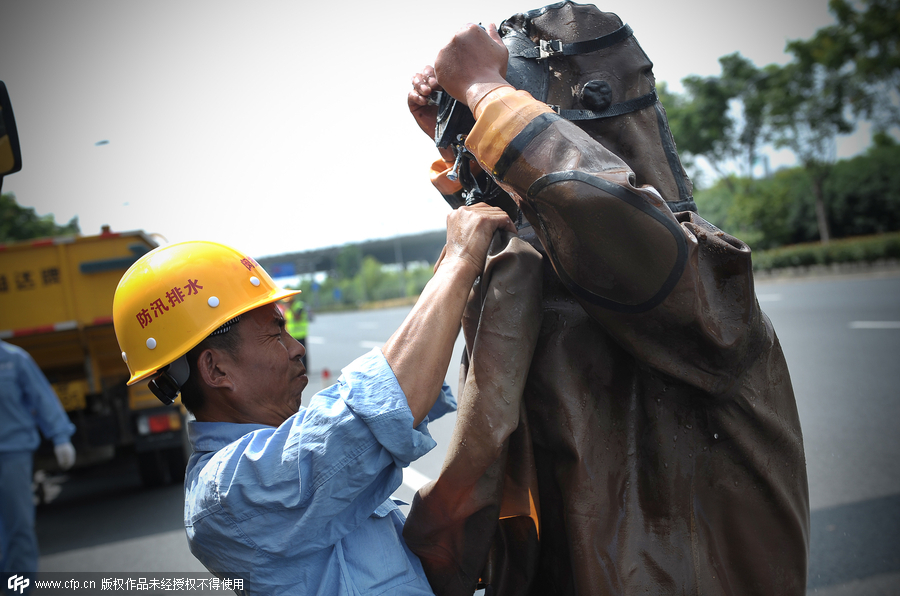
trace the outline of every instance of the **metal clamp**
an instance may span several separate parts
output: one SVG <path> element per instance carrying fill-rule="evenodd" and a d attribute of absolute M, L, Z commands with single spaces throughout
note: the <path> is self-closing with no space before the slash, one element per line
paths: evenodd
<path fill-rule="evenodd" d="M 563 46 L 563 42 L 560 40 L 540 40 L 540 45 L 539 49 L 540 53 L 538 60 L 543 59 L 564 53 Z"/>
<path fill-rule="evenodd" d="M 451 169 L 446 175 L 447 179 L 453 182 L 458 182 L 463 159 L 470 157 L 464 154 L 469 153 L 464 144 L 465 143 L 466 135 L 457 135 L 456 143 L 457 145 L 457 155 L 454 164 Z"/>

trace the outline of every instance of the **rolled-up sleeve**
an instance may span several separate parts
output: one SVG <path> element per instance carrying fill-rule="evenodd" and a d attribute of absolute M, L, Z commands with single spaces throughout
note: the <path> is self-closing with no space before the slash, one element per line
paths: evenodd
<path fill-rule="evenodd" d="M 427 421 L 434 421 L 449 413 L 457 411 L 458 404 L 448 384 L 444 382 L 440 394 L 429 412 Z"/>
<path fill-rule="evenodd" d="M 412 414 L 397 380 L 380 351 L 375 349 L 346 367 L 338 383 L 313 396 L 308 407 L 289 419 L 278 428 L 264 427 L 249 433 L 218 451 L 203 470 L 214 471 L 216 493 L 223 512 L 233 521 L 249 547 L 274 555 L 289 556 L 315 551 L 337 542 L 370 516 L 402 483 L 402 468 L 436 446 L 424 422 L 414 429 Z"/>
<path fill-rule="evenodd" d="M 343 376 L 338 384 L 316 396 L 316 398 L 337 389 L 332 403 L 338 406 L 343 402 L 351 413 L 364 423 L 372 438 L 390 453 L 399 465 L 404 466 L 431 450 L 436 444 L 428 432 L 426 423 L 413 428 L 413 417 L 406 398 L 395 376 L 379 350 L 374 350 L 343 370 Z M 358 438 L 362 441 L 369 440 L 365 432 Z M 312 403 L 310 409 L 314 413 Z"/>

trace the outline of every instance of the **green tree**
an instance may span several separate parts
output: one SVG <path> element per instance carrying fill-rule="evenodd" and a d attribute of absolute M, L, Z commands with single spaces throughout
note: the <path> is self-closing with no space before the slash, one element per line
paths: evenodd
<path fill-rule="evenodd" d="M 407 269 L 405 278 L 406 282 L 406 287 L 405 296 L 415 296 L 421 294 L 426 284 L 433 277 L 433 267 L 425 265 L 415 265 Z"/>
<path fill-rule="evenodd" d="M 433 267 L 426 264 L 412 264 L 405 270 L 391 266 L 385 266 L 372 256 L 365 256 L 362 260 L 357 274 L 352 277 L 339 276 L 334 272 L 320 280 L 314 292 L 312 279 L 303 280 L 298 284 L 305 298 L 315 311 L 322 311 L 337 308 L 354 308 L 365 302 L 388 300 L 400 297 L 418 295 L 432 276 Z"/>
<path fill-rule="evenodd" d="M 361 250 L 358 245 L 352 244 L 346 244 L 339 252 L 336 258 L 336 271 L 338 276 L 342 279 L 351 279 L 358 274 L 362 266 L 363 259 Z"/>
<path fill-rule="evenodd" d="M 719 180 L 712 187 L 702 190 L 695 195 L 699 210 L 707 220 L 728 233 L 740 238 L 755 250 L 772 248 L 786 244 L 813 240 L 817 237 L 808 174 L 801 168 L 786 168 L 779 171 L 769 178 L 753 181 L 752 186 L 747 179 Z"/>
<path fill-rule="evenodd" d="M 695 157 L 703 157 L 715 173 L 729 185 L 739 179 L 727 176 L 736 171 L 751 179 L 760 146 L 765 140 L 765 112 L 768 75 L 738 53 L 719 58 L 722 72 L 719 76 L 702 77 L 693 75 L 681 80 L 686 92 L 684 96 L 676 95 L 663 86 L 661 94 L 679 150 L 687 154 L 689 164 Z"/>
<path fill-rule="evenodd" d="M 739 236 L 738 229 L 734 227 L 729 219 L 729 213 L 734 202 L 735 190 L 740 181 L 734 180 L 729 180 L 725 178 L 737 178 L 733 174 L 714 182 L 711 186 L 700 189 L 694 193 L 694 198 L 701 216 L 714 225 L 731 234 Z"/>
<path fill-rule="evenodd" d="M 382 264 L 374 256 L 368 255 L 363 258 L 359 275 L 363 292 L 364 300 L 370 300 L 383 299 L 386 297 L 382 289 L 386 277 Z M 393 285 L 394 293 L 396 293 L 396 285 Z"/>
<path fill-rule="evenodd" d="M 854 92 L 848 98 L 848 104 L 857 116 L 873 121 L 878 129 L 883 130 L 900 125 L 900 0 L 862 0 L 856 3 L 845 0 L 829 0 L 829 9 L 836 19 L 836 24 L 819 29 L 811 39 L 791 41 L 787 48 L 801 64 L 818 64 L 831 73 L 850 76 L 855 84 Z"/>
<path fill-rule="evenodd" d="M 900 161 L 900 146 L 886 135 L 876 136 L 876 143 L 864 154 L 837 163 L 825 185 L 824 192 L 833 216 L 833 229 L 835 237 L 840 237 L 881 233 L 900 230 Z"/>
<path fill-rule="evenodd" d="M 752 178 L 754 166 L 757 160 L 760 146 L 769 139 L 765 118 L 769 88 L 771 81 L 766 71 L 758 68 L 750 61 L 737 52 L 718 59 L 722 68 L 721 82 L 734 99 L 731 104 L 737 103 L 740 113 L 734 121 L 730 143 L 733 147 L 732 153 L 739 162 L 743 158 L 747 176 Z"/>
<path fill-rule="evenodd" d="M 677 96 L 665 89 L 661 95 L 666 110 L 670 125 L 680 153 L 687 154 L 689 163 L 693 163 L 697 157 L 703 157 L 718 176 L 724 176 L 723 163 L 728 157 L 726 143 L 731 122 L 727 115 L 730 98 L 720 84 L 718 77 L 707 77 L 691 76 L 681 80 L 687 92 L 682 96 Z"/>
<path fill-rule="evenodd" d="M 773 141 L 776 147 L 785 147 L 791 150 L 810 177 L 815 205 L 816 221 L 820 240 L 826 244 L 830 239 L 829 217 L 824 199 L 823 185 L 836 158 L 835 139 L 838 134 L 849 134 L 856 126 L 846 118 L 844 107 L 855 86 L 851 78 L 847 74 L 830 71 L 817 64 L 798 61 L 793 61 L 783 66 L 769 65 L 765 69 L 769 81 L 766 113 L 767 121 L 773 132 Z"/>
<path fill-rule="evenodd" d="M 752 187 L 752 192 L 740 192 L 736 194 L 729 215 L 729 221 L 738 236 L 756 250 L 773 248 L 792 243 L 814 240 L 816 235 L 816 227 L 808 225 L 815 220 L 811 216 L 813 210 L 810 192 L 810 181 L 807 172 L 801 168 L 781 169 L 769 178 L 755 181 Z"/>
<path fill-rule="evenodd" d="M 77 217 L 72 218 L 66 225 L 62 226 L 57 225 L 52 215 L 38 216 L 33 208 L 21 207 L 16 201 L 15 196 L 11 193 L 0 195 L 0 242 L 6 243 L 37 238 L 76 235 L 80 233 Z"/>
<path fill-rule="evenodd" d="M 727 185 L 723 179 L 695 194 L 695 199 L 703 216 L 713 224 L 747 242 L 754 250 L 815 241 L 819 237 L 815 214 L 816 209 L 810 174 L 805 168 L 799 166 L 779 170 L 769 178 L 753 181 L 752 192 L 744 191 L 750 185 L 739 179 Z M 900 230 L 900 150 L 900 144 L 885 135 L 876 135 L 875 144 L 864 154 L 835 163 L 823 185 L 823 194 L 831 216 L 833 238 L 889 233 Z"/>

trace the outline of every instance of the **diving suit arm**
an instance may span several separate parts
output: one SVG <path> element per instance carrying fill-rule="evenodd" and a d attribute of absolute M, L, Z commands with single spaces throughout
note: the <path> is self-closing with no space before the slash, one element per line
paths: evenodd
<path fill-rule="evenodd" d="M 712 393 L 727 393 L 766 340 L 754 292 L 750 251 L 747 245 L 715 228 L 692 212 L 674 214 L 656 190 L 648 186 L 636 187 L 632 170 L 622 160 L 574 124 L 567 121 L 522 90 L 487 98 L 477 109 L 479 118 L 465 142 L 480 164 L 515 201 L 533 227 L 556 274 L 585 310 L 640 360 Z"/>

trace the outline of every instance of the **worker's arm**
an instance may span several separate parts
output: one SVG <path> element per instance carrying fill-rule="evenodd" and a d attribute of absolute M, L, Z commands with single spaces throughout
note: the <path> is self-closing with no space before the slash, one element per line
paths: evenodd
<path fill-rule="evenodd" d="M 459 330 L 462 314 L 473 283 L 483 270 L 487 251 L 494 232 L 500 228 L 515 233 L 515 226 L 502 210 L 482 204 L 469 207 L 462 207 L 448 215 L 447 242 L 433 276 L 424 289 L 418 301 L 406 319 L 383 347 L 382 351 L 407 398 L 416 426 L 423 420 L 439 395 Z"/>
<path fill-rule="evenodd" d="M 75 432 L 75 426 L 70 420 L 52 387 L 40 369 L 31 357 L 23 351 L 19 360 L 19 373 L 26 400 L 33 413 L 42 434 L 53 442 L 55 446 L 70 443 L 70 438 Z"/>

